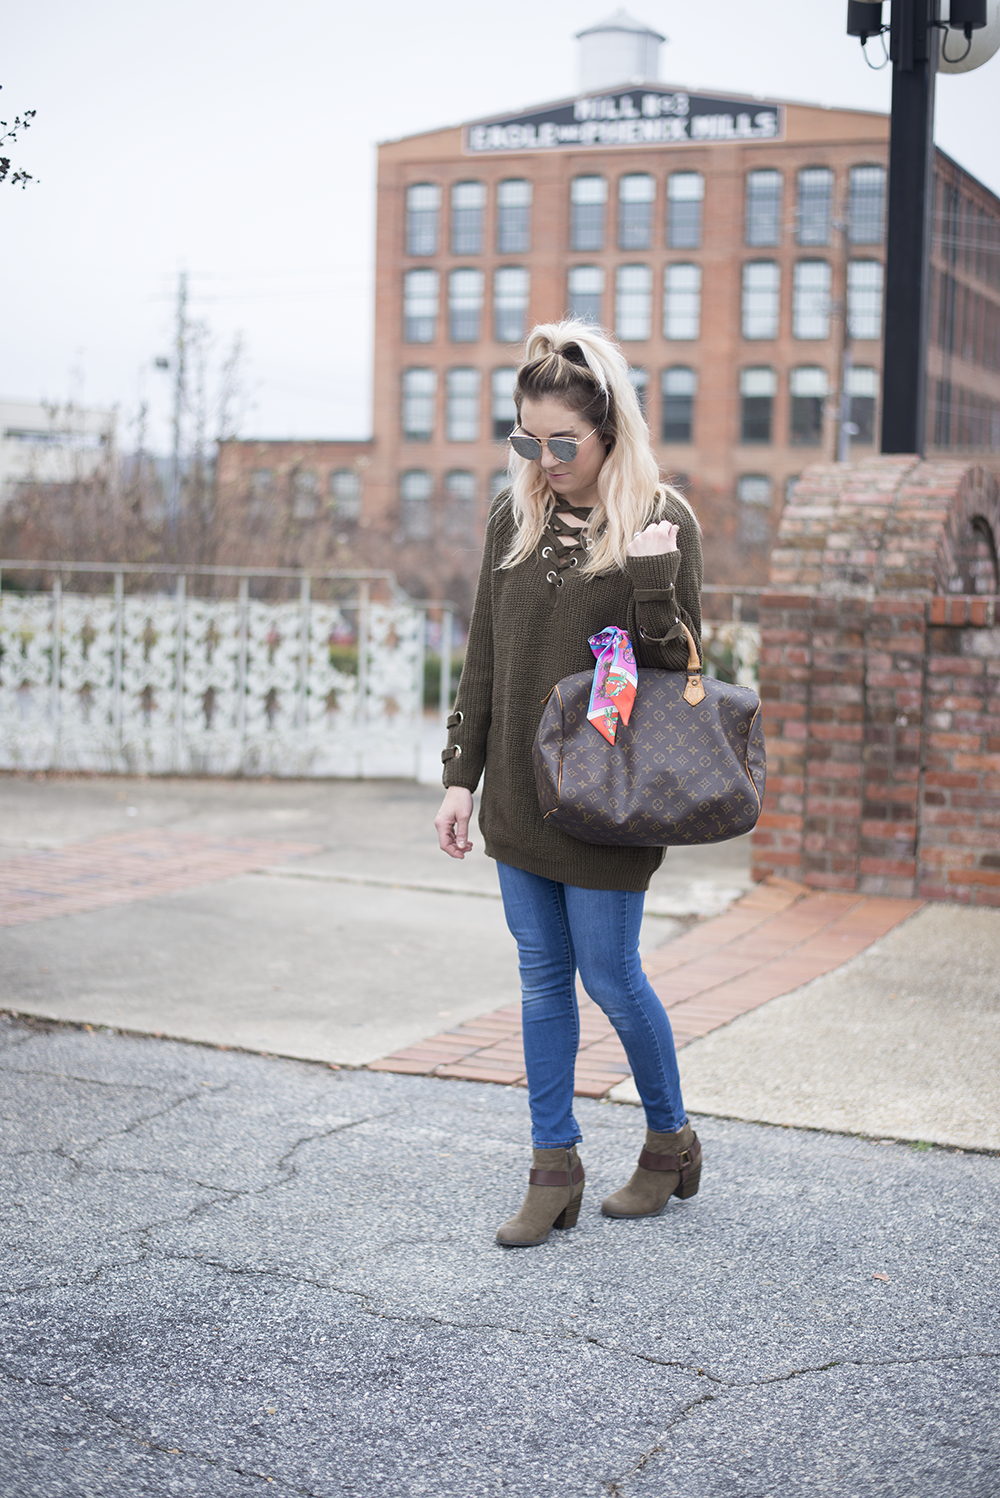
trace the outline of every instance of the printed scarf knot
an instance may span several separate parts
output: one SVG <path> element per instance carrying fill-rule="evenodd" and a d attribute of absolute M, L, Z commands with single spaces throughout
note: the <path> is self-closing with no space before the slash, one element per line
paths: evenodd
<path fill-rule="evenodd" d="M 587 717 L 611 745 L 615 742 L 619 718 L 627 725 L 635 698 L 638 680 L 632 644 L 628 633 L 619 627 L 609 627 L 589 638 L 589 644 L 597 660 Z"/>

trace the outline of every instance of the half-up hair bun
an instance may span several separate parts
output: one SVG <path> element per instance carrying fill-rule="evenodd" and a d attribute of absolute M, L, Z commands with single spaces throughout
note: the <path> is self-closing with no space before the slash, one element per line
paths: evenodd
<path fill-rule="evenodd" d="M 593 516 L 589 556 L 580 571 L 593 574 L 624 568 L 627 545 L 633 534 L 657 518 L 695 519 L 684 497 L 662 483 L 645 421 L 624 354 L 612 336 L 589 322 L 569 317 L 560 322 L 535 326 L 526 339 L 524 360 L 519 367 L 513 395 L 519 424 L 523 402 L 551 399 L 579 416 L 588 427 L 596 430 L 607 452 L 598 480 L 599 501 Z M 518 530 L 503 566 L 514 566 L 532 554 L 541 537 L 547 515 L 555 498 L 539 465 L 510 452 L 511 502 Z"/>

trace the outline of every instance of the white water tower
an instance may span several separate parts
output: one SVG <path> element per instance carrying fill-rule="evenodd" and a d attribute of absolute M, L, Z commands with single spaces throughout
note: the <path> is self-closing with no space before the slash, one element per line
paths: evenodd
<path fill-rule="evenodd" d="M 659 47 L 667 38 L 620 9 L 614 15 L 576 34 L 580 47 L 580 86 L 583 93 L 596 92 L 616 86 L 658 81 Z"/>

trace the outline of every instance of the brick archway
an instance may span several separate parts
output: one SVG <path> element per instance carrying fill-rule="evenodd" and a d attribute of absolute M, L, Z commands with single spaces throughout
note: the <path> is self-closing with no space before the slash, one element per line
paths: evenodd
<path fill-rule="evenodd" d="M 761 687 L 769 764 L 768 793 L 753 843 L 756 876 L 776 873 L 817 887 L 1000 905 L 1000 625 L 996 558 L 1000 548 L 1000 491 L 993 475 L 964 461 L 930 462 L 906 456 L 874 458 L 854 465 L 818 465 L 803 475 L 783 516 L 771 563 L 770 591 L 761 598 Z"/>

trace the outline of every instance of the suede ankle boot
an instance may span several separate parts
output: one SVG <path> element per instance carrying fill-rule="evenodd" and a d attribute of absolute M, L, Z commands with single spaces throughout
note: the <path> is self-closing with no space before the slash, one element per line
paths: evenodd
<path fill-rule="evenodd" d="M 576 1226 L 585 1183 L 584 1170 L 575 1146 L 568 1148 L 534 1149 L 527 1194 L 518 1213 L 498 1229 L 495 1240 L 504 1247 L 538 1246 L 547 1239 L 552 1228 L 562 1229 Z"/>
<path fill-rule="evenodd" d="M 702 1163 L 701 1146 L 690 1124 L 686 1122 L 682 1129 L 673 1133 L 663 1133 L 647 1130 L 645 1146 L 640 1155 L 638 1165 L 627 1185 L 606 1199 L 601 1208 L 604 1215 L 615 1218 L 635 1218 L 657 1215 L 663 1210 L 672 1195 L 685 1199 L 692 1197 L 698 1192 Z"/>

